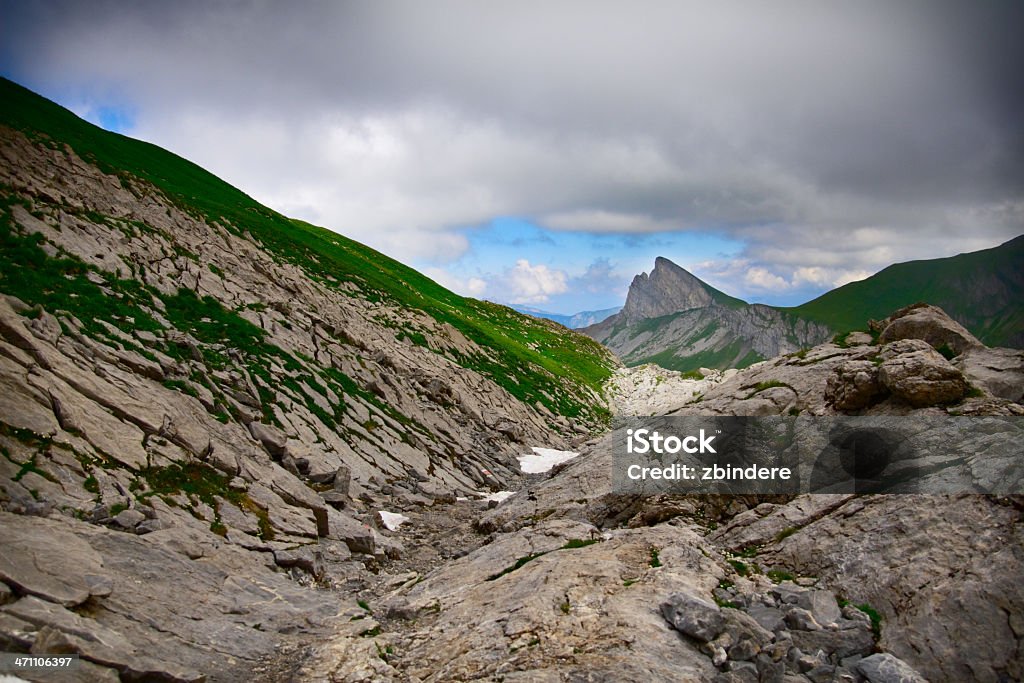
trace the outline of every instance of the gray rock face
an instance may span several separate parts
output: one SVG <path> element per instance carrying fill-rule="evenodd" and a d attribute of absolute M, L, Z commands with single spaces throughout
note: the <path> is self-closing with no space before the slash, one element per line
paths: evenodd
<path fill-rule="evenodd" d="M 953 363 L 972 385 L 995 397 L 1019 403 L 1024 399 L 1024 351 L 1016 349 L 972 347 L 954 359 Z"/>
<path fill-rule="evenodd" d="M 630 321 L 636 321 L 668 315 L 686 310 L 705 307 L 711 304 L 713 300 L 704 283 L 684 269 L 665 258 L 659 256 L 655 261 L 655 266 L 650 275 L 643 273 L 636 276 L 630 286 L 626 302 L 621 312 L 623 318 Z"/>

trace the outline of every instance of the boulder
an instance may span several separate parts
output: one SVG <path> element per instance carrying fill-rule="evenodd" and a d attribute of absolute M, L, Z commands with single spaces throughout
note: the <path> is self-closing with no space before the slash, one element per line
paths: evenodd
<path fill-rule="evenodd" d="M 855 669 L 871 683 L 927 683 L 926 679 L 909 665 L 893 655 L 886 653 L 877 653 L 860 660 L 854 665 Z"/>
<path fill-rule="evenodd" d="M 858 410 L 869 406 L 886 393 L 879 379 L 878 367 L 870 360 L 849 360 L 836 368 L 827 380 L 824 396 L 826 403 L 842 411 Z"/>
<path fill-rule="evenodd" d="M 902 339 L 920 339 L 937 349 L 947 348 L 953 355 L 958 355 L 969 349 L 983 344 L 959 323 L 948 316 L 940 307 L 923 304 L 916 304 L 895 312 L 888 320 L 879 337 L 879 342 L 883 344 Z"/>
<path fill-rule="evenodd" d="M 661 604 L 661 612 L 664 618 L 677 630 L 703 643 L 710 642 L 725 629 L 726 622 L 718 606 L 693 595 L 685 593 L 677 593 L 670 596 L 666 601 Z"/>
<path fill-rule="evenodd" d="M 950 403 L 960 399 L 967 393 L 968 385 L 962 373 L 937 352 L 931 349 L 924 349 L 897 355 L 883 362 L 879 368 L 879 380 L 891 393 L 912 406 L 920 408 L 939 404 Z"/>
<path fill-rule="evenodd" d="M 287 444 L 287 438 L 282 432 L 272 425 L 267 425 L 260 422 L 251 422 L 248 426 L 251 434 L 267 451 L 272 457 L 279 457 L 285 455 Z"/>

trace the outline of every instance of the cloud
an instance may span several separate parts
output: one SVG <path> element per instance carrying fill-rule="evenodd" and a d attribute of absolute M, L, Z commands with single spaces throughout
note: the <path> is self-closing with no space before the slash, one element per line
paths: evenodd
<path fill-rule="evenodd" d="M 741 287 L 818 287 L 901 260 L 946 255 L 993 245 L 1021 233 L 1024 220 L 1024 98 L 1019 76 L 1024 47 L 1011 30 L 1024 19 L 1023 3 L 888 2 L 826 3 L 785 0 L 762 6 L 741 2 L 550 3 L 466 2 L 315 3 L 298 9 L 272 3 L 226 2 L 124 3 L 100 0 L 86 4 L 68 1 L 6 4 L 0 32 L 0 67 L 9 75 L 82 111 L 130 110 L 131 132 L 193 159 L 274 208 L 342 232 L 404 260 L 450 264 L 467 253 L 466 230 L 501 216 L 522 216 L 552 230 L 635 235 L 674 231 L 712 232 L 747 245 L 740 257 L 756 270 L 732 271 L 726 284 Z"/>
<path fill-rule="evenodd" d="M 498 278 L 500 287 L 498 291 L 501 298 L 513 304 L 534 304 L 547 302 L 551 296 L 568 292 L 567 274 L 560 270 L 553 270 L 542 264 L 531 265 L 527 259 L 519 259 L 513 268 L 508 269 Z"/>
<path fill-rule="evenodd" d="M 630 282 L 635 274 L 619 272 L 608 258 L 598 258 L 587 266 L 582 274 L 571 277 L 569 281 L 569 290 L 597 294 L 610 292 L 619 293 L 624 298 Z"/>
<path fill-rule="evenodd" d="M 486 294 L 488 287 L 487 282 L 479 277 L 459 278 L 443 268 L 433 267 L 428 267 L 423 270 L 424 274 L 451 291 L 466 297 L 481 298 Z"/>

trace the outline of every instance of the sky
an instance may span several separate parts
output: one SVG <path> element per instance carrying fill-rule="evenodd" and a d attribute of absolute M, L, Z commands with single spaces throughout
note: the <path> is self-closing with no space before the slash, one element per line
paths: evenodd
<path fill-rule="evenodd" d="M 752 301 L 791 306 L 896 262 L 990 248 L 1024 232 L 1024 40 L 1024 2 L 911 0 L 666 2 L 409 0 L 284 3 L 266 1 L 0 2 L 0 73 L 60 103 L 100 126 L 155 143 L 189 158 L 282 213 L 331 228 L 417 268 L 459 293 L 561 313 L 619 306 L 633 277 L 663 255 L 727 293 Z"/>

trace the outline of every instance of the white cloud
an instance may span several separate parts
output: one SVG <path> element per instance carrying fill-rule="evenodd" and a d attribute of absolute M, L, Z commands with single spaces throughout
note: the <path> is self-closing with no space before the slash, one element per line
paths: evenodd
<path fill-rule="evenodd" d="M 531 265 L 527 259 L 519 259 L 513 268 L 507 269 L 499 279 L 503 288 L 498 294 L 513 304 L 532 304 L 548 302 L 550 296 L 564 293 L 568 291 L 568 276 L 564 271 L 551 269 L 543 264 Z"/>
<path fill-rule="evenodd" d="M 424 274 L 448 289 L 463 296 L 478 298 L 482 298 L 487 290 L 487 282 L 483 279 L 478 277 L 458 278 L 443 268 L 429 267 L 423 270 Z"/>
<path fill-rule="evenodd" d="M 715 285 L 728 290 L 826 287 L 901 260 L 942 256 L 988 247 L 1019 234 L 1024 223 L 1024 175 L 1018 89 L 1021 41 L 992 41 L 993 29 L 1019 24 L 1021 4 L 857 2 L 836 4 L 781 0 L 761 9 L 742 2 L 646 2 L 641 9 L 621 3 L 412 2 L 311 4 L 298 10 L 269 2 L 53 3 L 13 3 L 0 24 L 0 47 L 13 77 L 92 116 L 111 104 L 131 109 L 136 134 L 188 157 L 275 208 L 350 236 L 403 260 L 449 264 L 468 252 L 465 230 L 501 216 L 526 217 L 554 230 L 632 234 L 698 229 L 744 242 L 743 268 L 719 269 Z M 521 296 L 550 297 L 543 285 Z"/>
<path fill-rule="evenodd" d="M 772 273 L 765 268 L 761 267 L 753 267 L 748 269 L 744 277 L 745 284 L 749 287 L 755 289 L 777 292 L 783 291 L 791 288 L 792 284 L 785 279 Z"/>
<path fill-rule="evenodd" d="M 858 270 L 854 271 L 847 271 L 841 274 L 837 277 L 831 283 L 833 287 L 839 287 L 852 282 L 862 280 L 873 274 L 871 272 L 864 270 Z"/>

